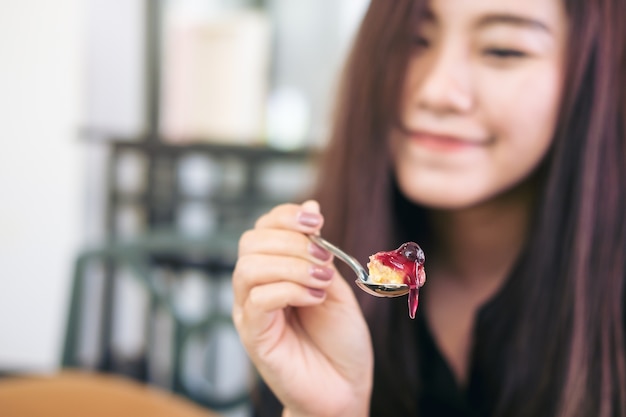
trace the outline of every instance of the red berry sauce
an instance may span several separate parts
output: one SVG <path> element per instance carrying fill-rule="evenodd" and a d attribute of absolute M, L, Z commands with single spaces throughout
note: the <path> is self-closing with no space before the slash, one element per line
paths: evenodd
<path fill-rule="evenodd" d="M 419 288 L 424 284 L 426 279 L 424 266 L 425 258 L 423 250 L 415 242 L 408 242 L 403 244 L 396 250 L 385 252 L 380 252 L 376 254 L 376 259 L 384 265 L 397 271 L 404 274 L 404 281 L 409 287 L 409 295 L 408 299 L 409 309 L 409 316 L 413 319 L 415 316 L 418 304 Z"/>

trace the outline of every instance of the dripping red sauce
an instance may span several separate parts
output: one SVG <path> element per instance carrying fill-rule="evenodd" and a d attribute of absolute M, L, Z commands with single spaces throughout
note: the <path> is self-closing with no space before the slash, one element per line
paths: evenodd
<path fill-rule="evenodd" d="M 403 244 L 396 250 L 385 252 L 380 252 L 375 255 L 375 258 L 384 265 L 397 271 L 404 275 L 404 281 L 409 287 L 408 303 L 409 307 L 409 315 L 413 320 L 417 310 L 419 294 L 419 288 L 425 283 L 425 271 L 424 266 L 425 258 L 423 250 L 415 242 L 408 242 Z"/>

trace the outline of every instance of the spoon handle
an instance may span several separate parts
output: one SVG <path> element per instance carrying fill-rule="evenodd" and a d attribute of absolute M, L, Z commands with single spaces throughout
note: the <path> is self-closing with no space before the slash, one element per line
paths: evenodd
<path fill-rule="evenodd" d="M 353 257 L 349 255 L 331 243 L 317 235 L 307 235 L 312 242 L 334 254 L 343 261 L 350 267 L 354 270 L 358 277 L 362 281 L 367 282 L 369 278 L 368 273 L 360 263 Z"/>

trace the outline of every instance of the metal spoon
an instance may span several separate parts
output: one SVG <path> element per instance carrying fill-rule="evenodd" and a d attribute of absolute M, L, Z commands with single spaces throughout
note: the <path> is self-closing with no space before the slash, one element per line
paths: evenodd
<path fill-rule="evenodd" d="M 314 243 L 334 254 L 352 268 L 358 277 L 355 281 L 356 285 L 367 293 L 377 297 L 397 297 L 405 295 L 409 293 L 409 286 L 405 284 L 379 284 L 371 281 L 367 271 L 357 260 L 326 240 L 316 235 L 308 235 L 309 239 Z"/>

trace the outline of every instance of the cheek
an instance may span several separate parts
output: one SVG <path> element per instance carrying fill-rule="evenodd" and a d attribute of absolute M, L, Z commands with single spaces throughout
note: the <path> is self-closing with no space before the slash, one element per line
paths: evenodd
<path fill-rule="evenodd" d="M 537 65 L 536 71 L 526 71 L 507 83 L 497 83 L 508 88 L 488 90 L 493 94 L 483 102 L 483 109 L 486 116 L 486 122 L 493 136 L 497 141 L 496 151 L 499 155 L 496 159 L 501 167 L 507 166 L 510 171 L 511 181 L 519 180 L 528 175 L 540 162 L 548 151 L 554 135 L 561 93 L 561 80 L 558 72 L 552 67 Z"/>
<path fill-rule="evenodd" d="M 521 72 L 513 79 L 497 85 L 506 85 L 508 88 L 499 88 L 485 89 L 490 95 L 484 97 L 483 106 L 489 128 L 493 135 L 500 143 L 500 152 L 505 153 L 514 161 L 532 163 L 538 163 L 549 147 L 554 133 L 560 100 L 561 84 L 559 73 L 555 68 L 537 65 L 534 71 Z"/>

